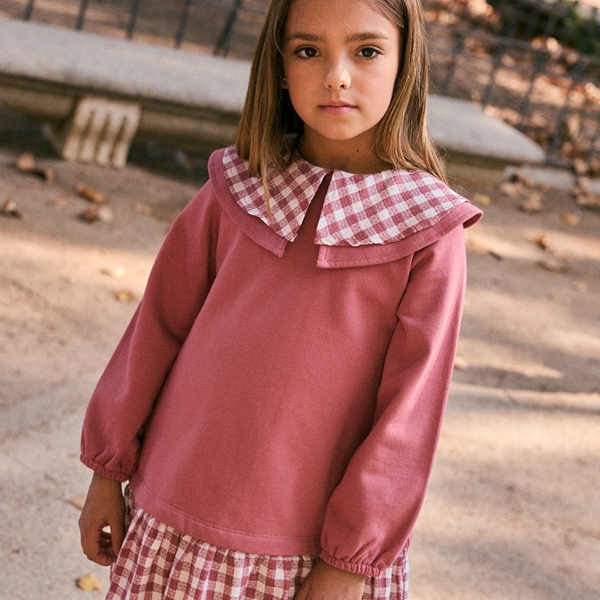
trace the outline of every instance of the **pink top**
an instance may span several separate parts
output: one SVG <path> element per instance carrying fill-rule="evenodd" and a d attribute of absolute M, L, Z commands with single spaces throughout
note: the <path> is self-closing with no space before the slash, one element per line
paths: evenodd
<path fill-rule="evenodd" d="M 405 547 L 424 497 L 448 391 L 461 314 L 465 277 L 465 255 L 462 228 L 477 221 L 482 213 L 428 174 L 390 171 L 375 175 L 356 175 L 320 169 L 295 156 L 284 190 L 270 187 L 271 215 L 246 205 L 248 184 L 260 189 L 259 181 L 243 175 L 247 165 L 230 150 L 214 153 L 209 164 L 210 180 L 174 222 L 154 265 L 143 299 L 96 388 L 88 408 L 82 435 L 82 461 L 100 474 L 119 481 L 130 480 L 138 504 L 151 515 L 177 529 L 216 546 L 257 554 L 292 555 L 319 553 L 331 565 L 371 576 L 390 566 Z M 295 203 L 307 185 L 306 173 L 289 177 L 290 172 L 309 169 L 316 176 L 308 203 Z M 295 207 L 291 219 L 283 209 L 290 203 Z"/>

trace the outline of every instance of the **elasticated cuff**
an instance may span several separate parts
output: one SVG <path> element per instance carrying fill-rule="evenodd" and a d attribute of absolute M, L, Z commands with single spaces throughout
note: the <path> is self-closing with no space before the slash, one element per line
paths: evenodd
<path fill-rule="evenodd" d="M 86 456 L 82 453 L 80 456 L 80 461 L 87 467 L 91 469 L 100 475 L 108 479 L 114 480 L 122 483 L 127 481 L 130 479 L 130 475 L 124 473 L 108 470 L 105 466 Z"/>
<path fill-rule="evenodd" d="M 380 568 L 365 564 L 353 563 L 339 559 L 322 550 L 321 555 L 322 560 L 328 564 L 334 567 L 354 573 L 360 574 L 371 577 L 376 577 L 380 575 L 382 571 Z"/>

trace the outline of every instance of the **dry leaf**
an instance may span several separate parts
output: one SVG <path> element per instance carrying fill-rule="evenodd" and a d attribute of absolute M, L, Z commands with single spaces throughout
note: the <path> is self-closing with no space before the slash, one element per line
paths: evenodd
<path fill-rule="evenodd" d="M 135 203 L 134 206 L 134 210 L 139 213 L 144 215 L 151 216 L 153 213 L 153 208 L 150 206 L 140 203 Z"/>
<path fill-rule="evenodd" d="M 64 196 L 59 196 L 53 200 L 49 200 L 46 204 L 50 206 L 61 208 L 67 205 L 67 198 Z"/>
<path fill-rule="evenodd" d="M 567 128 L 569 137 L 573 140 L 577 140 L 581 129 L 581 118 L 579 114 L 573 113 L 568 116 L 566 120 Z"/>
<path fill-rule="evenodd" d="M 78 214 L 78 218 L 88 223 L 92 223 L 99 222 L 109 223 L 113 221 L 113 214 L 111 210 L 107 207 L 103 207 L 93 206 Z"/>
<path fill-rule="evenodd" d="M 15 202 L 9 199 L 7 199 L 0 208 L 0 215 L 7 217 L 22 219 L 22 213 L 18 208 Z"/>
<path fill-rule="evenodd" d="M 573 160 L 573 169 L 576 174 L 580 176 L 585 175 L 589 173 L 589 167 L 588 162 L 579 157 Z"/>
<path fill-rule="evenodd" d="M 42 178 L 47 182 L 52 182 L 55 178 L 55 173 L 50 169 L 40 167 L 36 164 L 34 155 L 30 153 L 24 153 L 18 158 L 16 165 L 18 170 L 23 173 L 29 173 L 40 176 Z"/>
<path fill-rule="evenodd" d="M 522 185 L 519 183 L 514 183 L 506 182 L 501 184 L 499 188 L 500 192 L 506 196 L 510 198 L 514 199 L 518 197 L 522 191 Z"/>
<path fill-rule="evenodd" d="M 547 234 L 543 233 L 536 237 L 534 241 L 538 246 L 547 251 L 551 251 L 552 247 L 551 243 Z"/>
<path fill-rule="evenodd" d="M 541 194 L 537 193 L 533 193 L 521 204 L 521 208 L 524 212 L 528 213 L 532 213 L 541 212 L 543 209 L 542 199 Z"/>
<path fill-rule="evenodd" d="M 74 496 L 66 499 L 67 502 L 80 510 L 82 510 L 86 500 L 86 496 Z"/>
<path fill-rule="evenodd" d="M 103 585 L 93 573 L 90 573 L 78 578 L 76 582 L 77 587 L 83 590 L 88 592 L 95 591 L 103 589 Z"/>
<path fill-rule="evenodd" d="M 107 199 L 106 195 L 105 195 L 91 187 L 81 184 L 79 184 L 76 189 L 77 194 L 83 198 L 89 201 L 98 204 L 106 203 Z"/>
<path fill-rule="evenodd" d="M 575 197 L 576 201 L 579 206 L 586 208 L 591 208 L 600 209 L 600 199 L 592 194 L 587 194 L 583 193 Z"/>
<path fill-rule="evenodd" d="M 523 185 L 525 187 L 533 188 L 533 182 L 531 178 L 527 176 L 518 169 L 508 169 L 506 177 L 506 181 L 510 183 Z"/>
<path fill-rule="evenodd" d="M 461 357 L 457 356 L 456 355 L 454 362 L 454 368 L 458 370 L 467 370 L 470 366 L 467 360 Z"/>
<path fill-rule="evenodd" d="M 116 267 L 102 268 L 101 273 L 115 279 L 120 279 L 124 278 L 127 272 L 125 268 L 121 266 Z"/>
<path fill-rule="evenodd" d="M 600 159 L 594 158 L 592 158 L 589 163 L 589 172 L 590 176 L 597 177 L 600 175 Z"/>
<path fill-rule="evenodd" d="M 538 262 L 538 265 L 542 267 L 551 272 L 560 273 L 564 273 L 568 271 L 568 266 L 565 262 L 558 259 L 549 258 Z"/>
<path fill-rule="evenodd" d="M 18 159 L 16 164 L 18 171 L 28 171 L 36 167 L 35 158 L 32 153 L 23 153 Z"/>
<path fill-rule="evenodd" d="M 584 193 L 588 194 L 592 194 L 592 182 L 591 178 L 582 176 L 578 178 L 577 183 L 577 187 Z"/>
<path fill-rule="evenodd" d="M 562 217 L 563 221 L 572 226 L 576 226 L 580 224 L 582 218 L 575 214 L 571 213 L 563 213 Z"/>
<path fill-rule="evenodd" d="M 113 291 L 113 295 L 116 300 L 123 303 L 128 303 L 136 301 L 135 295 L 131 291 L 124 289 Z"/>
<path fill-rule="evenodd" d="M 489 195 L 481 193 L 474 193 L 472 197 L 472 201 L 476 204 L 480 206 L 487 206 L 491 205 L 492 201 L 491 197 Z"/>

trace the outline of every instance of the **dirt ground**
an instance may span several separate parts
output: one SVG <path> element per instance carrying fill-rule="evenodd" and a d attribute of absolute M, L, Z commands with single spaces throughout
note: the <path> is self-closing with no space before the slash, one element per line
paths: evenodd
<path fill-rule="evenodd" d="M 500 192 L 498 172 L 451 167 L 464 194 L 484 205 L 485 219 L 467 234 L 469 281 L 454 382 L 433 476 L 411 551 L 411 598 L 415 600 L 598 600 L 600 588 L 600 212 L 579 207 L 565 190 L 524 188 L 514 199 Z M 0 112 L 0 206 L 12 199 L 22 218 L 0 216 L 0 540 L 0 600 L 102 598 L 103 592 L 78 590 L 75 580 L 91 571 L 106 586 L 107 573 L 80 555 L 77 530 L 78 504 L 85 492 L 89 474 L 78 462 L 78 431 L 89 394 L 141 296 L 150 266 L 172 219 L 196 191 L 205 176 L 203 160 L 153 146 L 135 147 L 129 164 L 122 172 L 58 161 L 36 126 L 13 115 Z M 77 216 L 92 205 L 74 192 L 81 183 L 107 195 L 108 222 L 86 223 Z M 17 159 L 24 151 L 34 152 L 38 165 L 55 173 L 52 183 L 16 170 Z M 518 207 L 535 192 L 541 194 L 543 211 L 529 214 Z"/>

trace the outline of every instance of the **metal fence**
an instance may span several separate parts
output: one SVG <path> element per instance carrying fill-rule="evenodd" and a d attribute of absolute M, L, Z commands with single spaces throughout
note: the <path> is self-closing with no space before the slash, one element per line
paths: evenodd
<path fill-rule="evenodd" d="M 247 58 L 251 56 L 269 5 L 270 0 L 66 0 L 0 0 L 0 15 L 56 25 L 89 32 L 142 41 L 203 52 L 211 52 L 217 55 Z"/>
<path fill-rule="evenodd" d="M 567 39 L 575 25 L 580 28 L 579 46 L 592 52 L 600 37 L 592 35 L 588 44 L 584 34 L 598 25 L 598 9 L 581 7 L 587 20 L 573 21 L 573 0 L 487 0 L 486 14 L 473 14 L 467 0 L 425 0 L 432 59 L 432 92 L 477 101 L 489 112 L 511 123 L 545 148 L 548 162 L 568 165 L 576 158 L 600 164 L 600 58 L 570 49 L 556 39 Z M 251 58 L 270 0 L 60 0 L 0 0 L 0 16 L 28 19 L 91 32 L 160 44 L 189 50 L 247 59 Z"/>
<path fill-rule="evenodd" d="M 600 162 L 600 58 L 582 54 L 563 48 L 554 40 L 542 40 L 532 43 L 480 32 L 430 26 L 432 65 L 432 91 L 439 94 L 472 100 L 483 106 L 489 114 L 502 118 L 544 147 L 549 163 L 568 166 L 577 158 L 597 167 Z"/>

